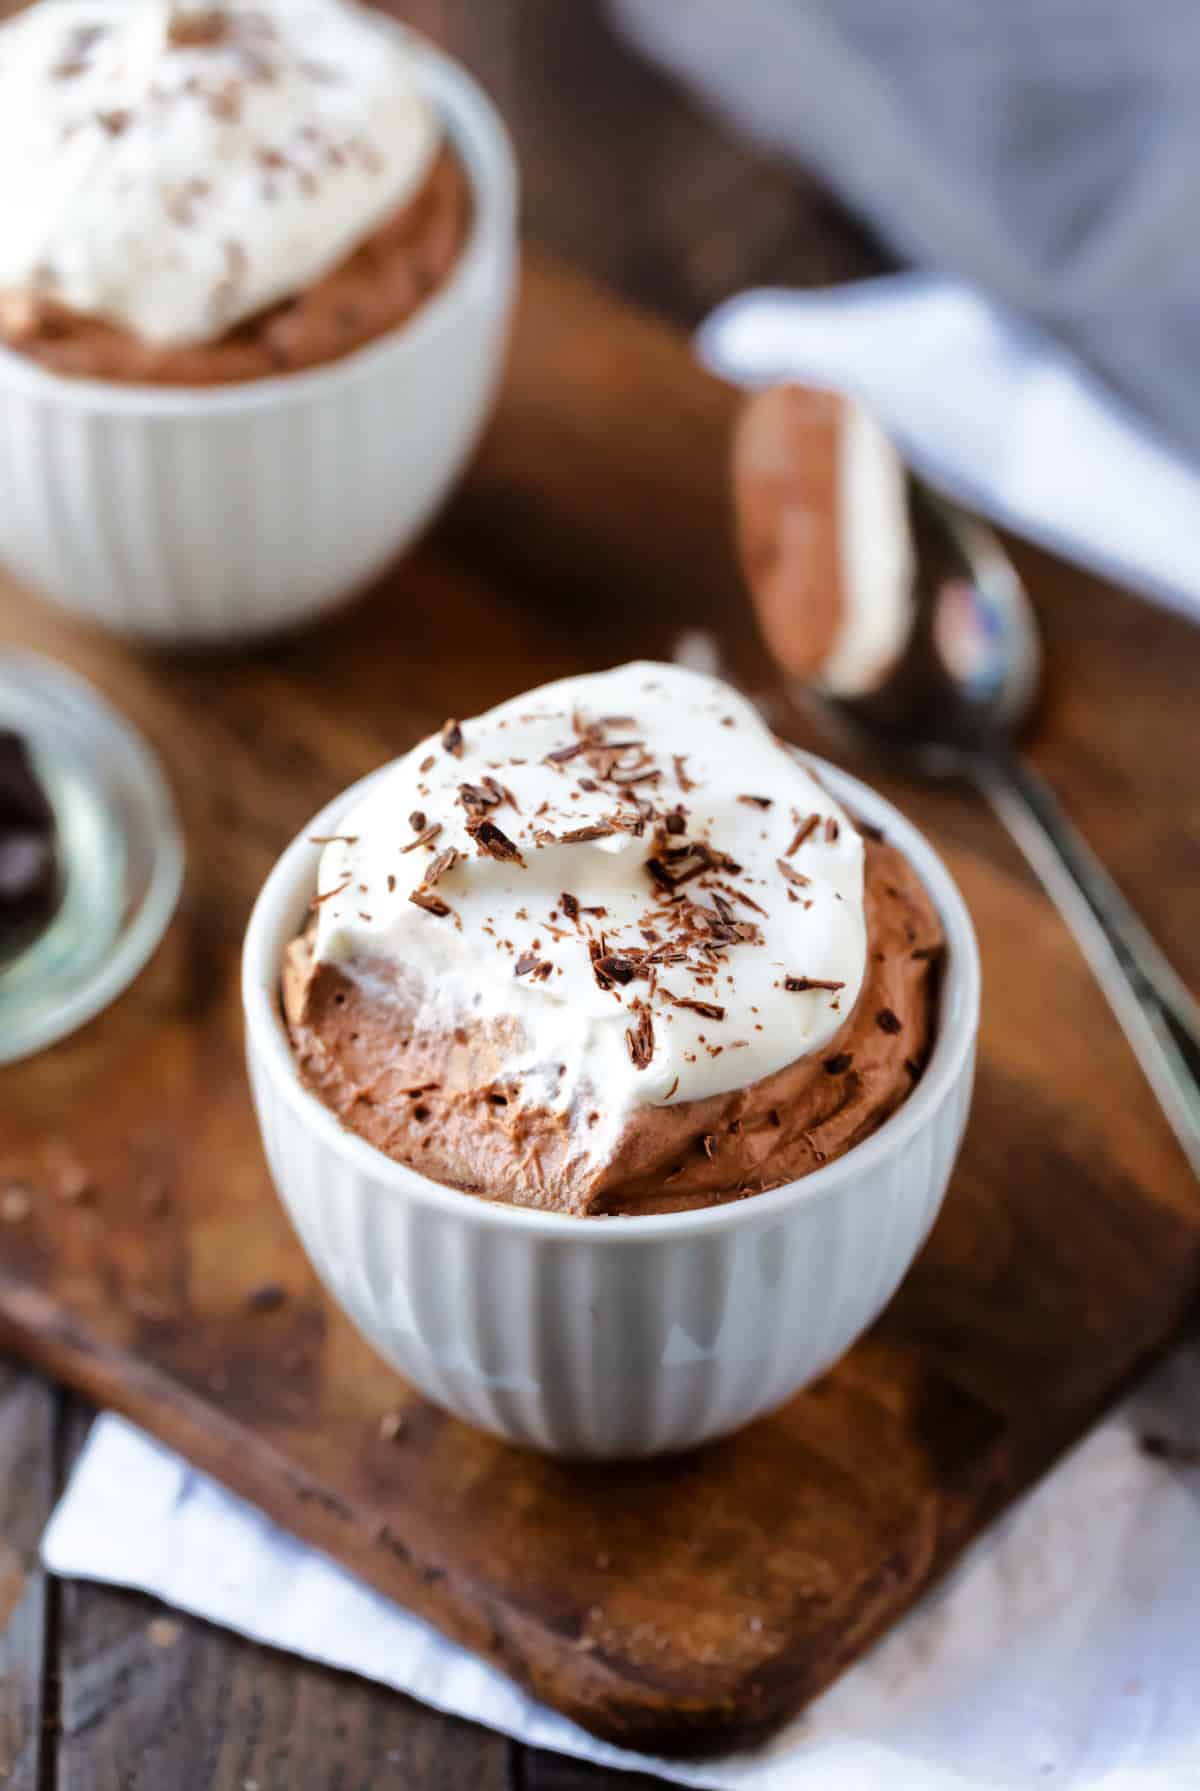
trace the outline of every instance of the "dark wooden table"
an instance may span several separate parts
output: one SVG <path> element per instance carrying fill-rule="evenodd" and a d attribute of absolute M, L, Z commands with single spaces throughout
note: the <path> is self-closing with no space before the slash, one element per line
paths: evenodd
<path fill-rule="evenodd" d="M 125 1593 L 47 1579 L 37 1566 L 38 1537 L 90 1424 L 91 1413 L 35 1375 L 0 1361 L 0 1783 L 9 1791 L 124 1791 L 171 1786 L 172 1790 L 350 1791 L 378 1787 L 542 1791 L 634 1782 L 529 1751 L 360 1681 L 274 1653 Z M 686 325 L 741 284 L 766 279 L 816 285 L 878 266 L 880 254 L 819 190 L 729 142 L 718 127 L 622 50 L 606 28 L 598 0 L 392 0 L 393 8 L 458 54 L 488 84 L 514 128 L 524 169 L 527 231 L 532 240 Z"/>

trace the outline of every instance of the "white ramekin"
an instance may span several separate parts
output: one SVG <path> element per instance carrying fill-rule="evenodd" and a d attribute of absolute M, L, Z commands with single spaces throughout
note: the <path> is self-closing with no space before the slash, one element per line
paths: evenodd
<path fill-rule="evenodd" d="M 0 557 L 16 577 L 80 618 L 150 643 L 220 646 L 264 635 L 308 621 L 364 585 L 415 538 L 446 494 L 475 444 L 502 372 L 515 284 L 517 176 L 508 135 L 492 104 L 463 68 L 415 38 L 420 67 L 470 176 L 476 210 L 472 236 L 449 283 L 400 328 L 347 358 L 312 371 L 205 390 L 127 385 L 61 377 L 0 348 Z"/>
<path fill-rule="evenodd" d="M 923 837 L 878 794 L 818 760 L 811 761 L 828 788 L 905 851 L 940 911 L 948 942 L 937 1038 L 928 1068 L 908 1100 L 878 1132 L 839 1160 L 785 1187 L 724 1207 L 662 1216 L 581 1219 L 489 1202 L 454 1191 L 392 1161 L 346 1129 L 299 1081 L 279 1009 L 279 968 L 284 947 L 300 928 L 315 887 L 320 850 L 308 836 L 331 833 L 380 772 L 331 803 L 283 854 L 260 894 L 248 928 L 242 968 L 248 1059 L 259 1120 L 273 1177 L 307 1252 L 329 1291 L 376 1349 L 427 1397 L 461 1417 L 521 1445 L 570 1457 L 629 1458 L 682 1450 L 732 1431 L 780 1404 L 831 1365 L 883 1309 L 910 1265 L 937 1214 L 962 1137 L 971 1097 L 980 994 L 979 958 L 971 921 L 951 876 Z"/>

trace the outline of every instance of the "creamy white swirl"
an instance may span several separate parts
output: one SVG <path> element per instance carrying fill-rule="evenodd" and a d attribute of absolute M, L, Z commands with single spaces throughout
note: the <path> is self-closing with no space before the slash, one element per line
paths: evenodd
<path fill-rule="evenodd" d="M 898 452 L 873 415 L 854 400 L 845 397 L 839 406 L 837 500 L 842 607 L 838 631 L 819 673 L 822 683 L 838 696 L 853 697 L 874 691 L 902 656 L 912 630 L 914 610 L 915 550 L 909 522 L 905 470 Z"/>
<path fill-rule="evenodd" d="M 0 293 L 7 301 L 47 297 L 75 312 L 106 320 L 157 346 L 213 341 L 241 320 L 323 278 L 420 188 L 440 144 L 441 124 L 421 85 L 416 55 L 402 35 L 352 0 L 228 0 L 216 7 L 179 0 L 43 0 L 0 29 Z"/>
<path fill-rule="evenodd" d="M 446 1034 L 466 1022 L 512 1021 L 520 1042 L 508 1070 L 527 1104 L 571 1109 L 591 1095 L 603 1108 L 609 1142 L 632 1107 L 690 1101 L 748 1085 L 827 1045 L 855 1004 L 866 967 L 863 840 L 840 806 L 773 736 L 751 706 L 717 680 L 670 665 L 637 663 L 545 686 L 420 744 L 382 774 L 324 847 L 319 870 L 315 957 L 383 990 L 394 976 L 416 1003 L 415 1029 Z"/>

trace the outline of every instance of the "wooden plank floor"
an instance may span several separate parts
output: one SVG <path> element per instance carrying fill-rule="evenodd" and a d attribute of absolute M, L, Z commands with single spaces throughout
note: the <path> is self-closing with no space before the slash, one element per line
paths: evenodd
<path fill-rule="evenodd" d="M 584 1791 L 584 1787 L 648 1785 L 530 1752 L 475 1727 L 439 1716 L 401 1697 L 239 1640 L 138 1596 L 79 1584 L 49 1584 L 35 1563 L 40 1531 L 86 1432 L 90 1414 L 31 1373 L 0 1363 L 0 1784 L 8 1791 L 132 1791 L 169 1786 L 175 1791 L 381 1791 L 392 1785 L 411 1791 Z M 772 279 L 813 285 L 867 271 L 881 259 L 858 231 L 815 187 L 730 144 L 714 124 L 626 54 L 608 32 L 599 0 L 390 0 L 391 8 L 447 46 L 483 78 L 511 121 L 524 167 L 527 233 L 533 241 L 685 324 L 742 284 Z"/>

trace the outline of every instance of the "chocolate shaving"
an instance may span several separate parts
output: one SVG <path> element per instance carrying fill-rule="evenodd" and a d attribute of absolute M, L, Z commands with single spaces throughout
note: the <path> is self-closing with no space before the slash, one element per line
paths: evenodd
<path fill-rule="evenodd" d="M 823 1066 L 826 1072 L 831 1075 L 840 1075 L 849 1069 L 853 1061 L 853 1053 L 841 1052 L 826 1059 Z"/>
<path fill-rule="evenodd" d="M 443 751 L 461 759 L 463 751 L 463 735 L 461 726 L 457 720 L 450 719 L 444 724 L 441 736 L 441 744 Z"/>
<path fill-rule="evenodd" d="M 514 976 L 519 977 L 528 975 L 541 981 L 553 971 L 553 964 L 548 960 L 540 958 L 536 952 L 526 952 L 519 958 L 514 968 Z"/>
<path fill-rule="evenodd" d="M 605 945 L 600 941 L 593 939 L 588 942 L 589 955 L 595 980 L 602 991 L 609 992 L 613 987 L 613 980 L 600 965 L 600 961 L 606 954 Z"/>
<path fill-rule="evenodd" d="M 810 887 L 811 880 L 788 863 L 786 859 L 781 858 L 776 861 L 780 871 L 787 881 L 797 887 Z"/>
<path fill-rule="evenodd" d="M 803 976 L 786 976 L 784 982 L 784 989 L 788 992 L 826 991 L 835 992 L 842 990 L 845 986 L 845 982 L 823 979 L 814 979 Z"/>
<path fill-rule="evenodd" d="M 617 830 L 610 825 L 603 822 L 570 830 L 559 836 L 558 843 L 582 843 L 610 836 Z"/>
<path fill-rule="evenodd" d="M 397 883 L 396 877 L 392 874 L 388 874 L 386 881 L 387 889 L 389 893 L 394 893 Z"/>
<path fill-rule="evenodd" d="M 481 782 L 494 794 L 497 804 L 501 805 L 506 802 L 520 815 L 520 807 L 514 794 L 508 787 L 500 783 L 493 777 L 489 775 L 482 778 Z"/>
<path fill-rule="evenodd" d="M 641 770 L 635 768 L 625 771 L 615 770 L 608 774 L 611 782 L 622 787 L 627 787 L 642 783 L 656 783 L 660 780 L 662 773 L 656 768 Z"/>
<path fill-rule="evenodd" d="M 488 819 L 471 815 L 467 822 L 467 831 L 474 840 L 479 854 L 504 862 L 515 862 L 524 866 L 525 861 L 519 849 L 495 823 Z"/>
<path fill-rule="evenodd" d="M 566 763 L 585 751 L 587 742 L 580 740 L 572 745 L 552 751 L 546 755 L 546 762 L 554 764 L 561 764 Z"/>
<path fill-rule="evenodd" d="M 743 891 L 739 891 L 731 886 L 727 886 L 730 897 L 762 916 L 766 917 L 769 912 Z"/>
<path fill-rule="evenodd" d="M 681 789 L 686 793 L 698 787 L 688 775 L 685 768 L 687 755 L 678 755 L 673 755 L 673 764 L 677 781 Z"/>
<path fill-rule="evenodd" d="M 646 862 L 646 869 L 655 882 L 673 891 L 719 864 L 725 862 L 720 854 L 716 854 L 703 842 L 691 842 L 684 845 L 667 848 L 660 857 L 653 857 Z"/>
<path fill-rule="evenodd" d="M 419 833 L 423 832 L 427 825 L 427 819 L 423 811 L 419 810 L 414 810 L 409 817 L 409 822 L 410 826 L 414 832 Z"/>
<path fill-rule="evenodd" d="M 690 997 L 680 996 L 660 985 L 660 994 L 673 1006 L 694 1012 L 704 1018 L 715 1021 L 725 1020 L 726 1008 L 720 1004 L 707 1002 Z"/>
<path fill-rule="evenodd" d="M 654 1032 L 652 1016 L 648 1008 L 643 1005 L 640 1009 L 636 1028 L 626 1030 L 626 1041 L 635 1069 L 642 1070 L 648 1067 L 652 1059 L 654 1047 Z"/>
<path fill-rule="evenodd" d="M 433 887 L 458 861 L 459 854 L 456 848 L 450 847 L 438 854 L 427 867 L 424 881 L 427 888 Z"/>
<path fill-rule="evenodd" d="M 452 911 L 448 904 L 429 890 L 420 886 L 409 894 L 409 901 L 436 917 L 448 917 Z"/>
<path fill-rule="evenodd" d="M 836 842 L 840 834 L 839 822 L 834 816 L 828 816 L 825 823 L 825 838 L 830 843 Z"/>
<path fill-rule="evenodd" d="M 348 877 L 345 881 L 336 887 L 324 893 L 313 898 L 309 905 L 310 909 L 315 908 L 343 893 L 353 884 L 353 877 Z"/>
<path fill-rule="evenodd" d="M 605 755 L 622 755 L 631 751 L 637 751 L 645 755 L 645 742 L 639 739 L 631 738 L 614 742 L 606 741 L 598 743 L 592 750 Z M 631 721 L 629 725 L 634 725 Z"/>
<path fill-rule="evenodd" d="M 629 958 L 613 954 L 608 954 L 593 959 L 593 970 L 602 987 L 615 982 L 626 986 L 641 974 L 640 967 Z"/>
<path fill-rule="evenodd" d="M 167 40 L 170 48 L 204 48 L 215 47 L 229 40 L 233 33 L 233 22 L 220 6 L 202 10 L 182 13 L 172 18 L 168 27 Z"/>
<path fill-rule="evenodd" d="M 656 967 L 677 964 L 686 962 L 687 952 L 683 946 L 667 944 L 661 944 L 645 954 L 642 961 L 645 966 Z"/>
<path fill-rule="evenodd" d="M 358 843 L 358 836 L 352 836 L 336 834 L 325 836 L 309 836 L 310 843 L 325 845 L 332 843 L 344 843 L 351 845 Z"/>
<path fill-rule="evenodd" d="M 818 814 L 814 813 L 800 824 L 785 856 L 791 857 L 811 836 L 819 825 L 822 817 Z"/>
<path fill-rule="evenodd" d="M 679 1086 L 679 1079 L 678 1074 L 673 1081 L 672 1085 L 666 1092 L 663 1098 L 664 1101 L 669 1101 L 677 1091 Z"/>
<path fill-rule="evenodd" d="M 896 1035 L 902 1030 L 902 1023 L 892 1009 L 884 1007 L 876 1016 L 876 1024 L 885 1034 Z"/>
<path fill-rule="evenodd" d="M 434 766 L 436 762 L 436 755 L 430 754 L 421 762 L 418 768 L 420 774 L 427 774 Z"/>
<path fill-rule="evenodd" d="M 748 794 L 741 794 L 736 798 L 741 804 L 756 807 L 764 811 L 772 806 L 772 799 L 758 795 Z"/>
<path fill-rule="evenodd" d="M 423 846 L 429 845 L 439 836 L 443 829 L 441 823 L 433 823 L 426 827 L 410 842 L 401 848 L 402 855 L 413 851 Z"/>
<path fill-rule="evenodd" d="M 701 855 L 695 861 L 684 868 L 673 873 L 673 887 L 678 888 L 700 876 L 713 867 L 711 857 Z"/>
<path fill-rule="evenodd" d="M 467 782 L 459 786 L 458 801 L 469 814 L 483 814 L 489 809 L 499 806 L 501 799 L 499 794 L 493 794 L 489 788 Z"/>
<path fill-rule="evenodd" d="M 685 815 L 682 809 L 678 808 L 669 812 L 664 819 L 664 827 L 668 835 L 677 836 L 685 833 L 687 824 Z"/>
<path fill-rule="evenodd" d="M 569 920 L 577 924 L 580 911 L 580 905 L 576 897 L 568 892 L 561 892 L 560 897 L 560 907 Z"/>

